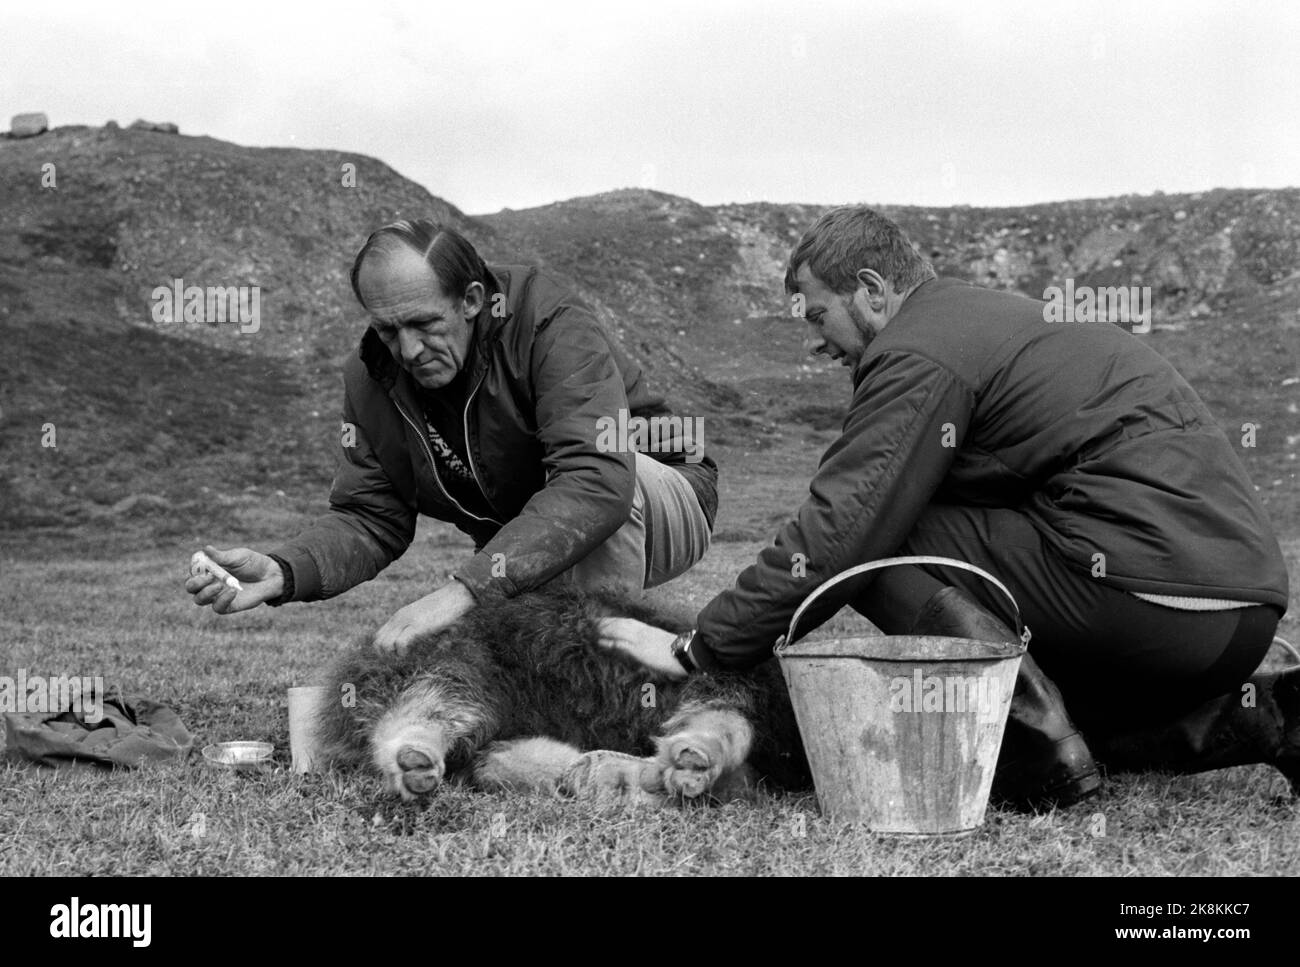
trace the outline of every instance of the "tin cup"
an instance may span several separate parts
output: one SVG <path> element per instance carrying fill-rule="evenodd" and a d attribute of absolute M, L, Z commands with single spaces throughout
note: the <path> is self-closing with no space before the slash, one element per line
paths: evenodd
<path fill-rule="evenodd" d="M 323 763 L 319 739 L 319 722 L 324 703 L 329 700 L 331 689 L 326 686 L 291 687 L 288 691 L 288 711 L 292 770 L 296 773 L 306 773 L 321 770 Z"/>

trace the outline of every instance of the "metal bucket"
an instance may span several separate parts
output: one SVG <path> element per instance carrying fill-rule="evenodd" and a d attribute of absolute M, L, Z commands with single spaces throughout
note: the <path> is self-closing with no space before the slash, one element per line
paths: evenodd
<path fill-rule="evenodd" d="M 812 772 L 822 813 L 835 820 L 862 823 L 875 832 L 898 835 L 966 835 L 982 825 L 1019 666 L 1030 638 L 1013 597 L 1004 585 L 987 572 L 966 563 L 939 557 L 916 556 L 885 559 L 851 568 L 823 583 L 804 600 L 776 648 Z M 817 597 L 843 580 L 875 569 L 904 564 L 943 564 L 974 572 L 995 585 L 1011 602 L 1022 630 L 1019 642 L 991 642 L 936 636 L 881 636 L 808 640 L 791 644 L 798 621 Z"/>

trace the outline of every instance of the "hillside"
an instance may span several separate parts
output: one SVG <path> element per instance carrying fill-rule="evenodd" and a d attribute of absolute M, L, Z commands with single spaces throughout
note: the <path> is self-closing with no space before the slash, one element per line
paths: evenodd
<path fill-rule="evenodd" d="M 36 138 L 0 141 L 0 380 L 0 530 L 120 540 L 162 541 L 216 527 L 238 532 L 272 507 L 277 528 L 322 505 L 334 464 L 339 369 L 365 326 L 346 281 L 351 258 L 368 231 L 393 218 L 425 215 L 456 224 L 494 261 L 530 260 L 568 277 L 681 411 L 708 417 L 708 444 L 726 459 L 728 489 L 768 476 L 791 490 L 837 429 L 848 389 L 839 367 L 801 358 L 801 331 L 780 288 L 788 249 L 822 206 L 761 204 L 706 206 L 662 193 L 628 190 L 471 218 L 374 159 L 336 152 L 246 148 L 210 139 L 106 128 L 61 128 Z M 1242 454 L 1276 520 L 1298 517 L 1295 452 L 1300 441 L 1300 190 L 1094 199 L 1011 209 L 881 207 L 904 226 L 941 273 L 1041 297 L 1043 288 L 1071 276 L 1078 284 L 1150 284 L 1156 305 L 1151 343 L 1181 369 L 1235 437 L 1244 421 L 1259 424 L 1259 446 Z M 261 321 L 257 330 L 153 320 L 151 292 L 179 278 L 192 285 L 259 285 Z M 724 507 L 724 524 L 761 537 L 790 497 L 780 496 L 771 507 Z M 57 188 L 41 188 L 42 165 L 55 164 Z M 46 423 L 56 428 L 58 448 L 40 446 Z M 342 184 L 345 164 L 356 165 L 355 188 Z"/>
<path fill-rule="evenodd" d="M 126 528 L 132 518 L 151 536 L 194 520 L 220 521 L 230 494 L 310 493 L 318 508 L 334 469 L 340 366 L 365 327 L 346 278 L 355 251 L 373 228 L 401 217 L 431 217 L 465 231 L 490 261 L 520 261 L 532 257 L 373 158 L 326 151 L 246 148 L 208 138 L 111 128 L 67 127 L 28 140 L 0 139 L 0 322 L 0 445 L 7 456 L 0 478 L 0 528 L 59 527 L 87 523 Z M 255 325 L 155 322 L 153 291 L 180 278 L 185 286 L 258 286 L 260 319 Z M 652 364 L 660 383 L 671 388 L 697 385 L 695 373 Z M 53 164 L 54 187 L 42 187 L 46 164 Z M 346 164 L 355 165 L 355 186 L 344 186 Z M 52 423 L 56 448 L 39 445 Z M 583 290 L 608 321 L 597 292 Z"/>

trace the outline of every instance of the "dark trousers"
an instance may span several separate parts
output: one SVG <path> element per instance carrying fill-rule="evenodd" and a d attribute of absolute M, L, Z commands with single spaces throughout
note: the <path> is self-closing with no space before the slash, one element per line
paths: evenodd
<path fill-rule="evenodd" d="M 1033 635 L 1029 650 L 1045 674 L 1056 683 L 1077 726 L 1086 733 L 1110 734 L 1172 720 L 1210 699 L 1240 689 L 1268 652 L 1281 612 L 1268 604 L 1212 613 L 1183 611 L 1147 602 L 1066 566 L 1044 544 L 1026 517 L 1013 509 L 932 505 L 917 524 L 897 554 L 947 556 L 979 566 L 1000 579 L 1012 592 Z M 901 616 L 916 614 L 928 598 L 946 584 L 958 586 L 1013 628 L 1015 614 L 1001 593 L 978 576 L 952 567 L 908 565 L 883 571 L 853 606 L 887 634 L 906 633 L 898 624 Z"/>

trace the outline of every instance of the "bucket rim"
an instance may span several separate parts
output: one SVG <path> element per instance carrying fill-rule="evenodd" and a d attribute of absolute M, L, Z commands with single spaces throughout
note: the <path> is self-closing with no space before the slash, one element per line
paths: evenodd
<path fill-rule="evenodd" d="M 930 635 L 910 636 L 860 635 L 807 638 L 783 646 L 777 653 L 777 659 L 846 658 L 885 663 L 915 664 L 919 662 L 928 663 L 994 662 L 1022 658 L 1028 648 L 1021 640 L 989 641 L 978 639 Z M 964 646 L 968 650 L 963 654 L 935 654 L 939 650 Z"/>

